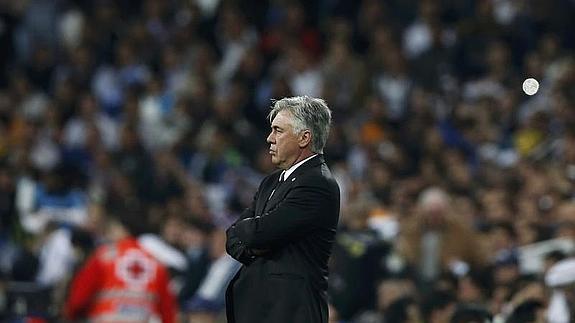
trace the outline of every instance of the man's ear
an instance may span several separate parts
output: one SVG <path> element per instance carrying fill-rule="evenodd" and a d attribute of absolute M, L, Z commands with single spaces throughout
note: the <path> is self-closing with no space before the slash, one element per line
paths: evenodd
<path fill-rule="evenodd" d="M 298 144 L 300 148 L 304 148 L 311 144 L 312 135 L 311 132 L 309 130 L 305 130 L 303 131 L 302 131 L 299 137 L 299 141 Z"/>

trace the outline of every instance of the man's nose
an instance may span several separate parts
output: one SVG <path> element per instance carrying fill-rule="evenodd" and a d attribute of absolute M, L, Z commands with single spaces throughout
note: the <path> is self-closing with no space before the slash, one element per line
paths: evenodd
<path fill-rule="evenodd" d="M 273 135 L 273 133 L 270 133 L 267 138 L 267 140 L 266 138 L 267 143 L 274 143 L 275 141 Z"/>

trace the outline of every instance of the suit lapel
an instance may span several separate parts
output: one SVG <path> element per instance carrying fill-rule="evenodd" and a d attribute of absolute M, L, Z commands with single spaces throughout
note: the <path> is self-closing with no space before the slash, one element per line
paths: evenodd
<path fill-rule="evenodd" d="M 256 203 L 256 209 L 254 214 L 259 215 L 263 214 L 264 210 L 269 202 L 269 198 L 272 192 L 276 188 L 279 183 L 279 178 L 281 174 L 282 170 L 279 170 L 269 175 L 269 179 L 267 183 L 263 186 L 259 196 Z M 275 196 L 275 191 L 274 194 Z"/>
<path fill-rule="evenodd" d="M 265 212 L 271 209 L 276 205 L 282 200 L 283 200 L 286 194 L 292 186 L 293 186 L 291 182 L 284 181 L 278 185 L 273 194 L 265 206 L 263 211 Z"/>

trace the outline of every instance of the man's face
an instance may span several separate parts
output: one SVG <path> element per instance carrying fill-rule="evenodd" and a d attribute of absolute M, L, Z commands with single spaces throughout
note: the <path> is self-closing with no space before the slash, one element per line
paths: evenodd
<path fill-rule="evenodd" d="M 272 163 L 277 167 L 283 169 L 287 169 L 292 166 L 299 156 L 301 152 L 298 142 L 299 142 L 299 138 L 293 131 L 292 122 L 293 118 L 290 112 L 282 109 L 273 120 L 271 126 L 271 131 L 267 139 L 267 141 L 270 145 L 269 151 Z"/>

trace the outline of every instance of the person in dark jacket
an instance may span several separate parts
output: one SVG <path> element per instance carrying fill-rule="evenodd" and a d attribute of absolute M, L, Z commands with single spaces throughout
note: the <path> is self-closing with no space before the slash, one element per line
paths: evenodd
<path fill-rule="evenodd" d="M 229 284 L 226 295 L 226 306 L 228 323 L 256 323 L 260 322 L 289 323 L 328 322 L 327 280 L 328 274 L 328 261 L 334 241 L 339 216 L 340 198 L 339 187 L 326 164 L 322 153 L 328 136 L 331 119 L 331 112 L 323 100 L 304 96 L 283 99 L 276 101 L 269 115 L 271 123 L 271 132 L 267 139 L 272 162 L 280 169 L 265 178 L 256 193 L 252 204 L 227 231 L 226 249 L 231 256 L 244 264 Z"/>

